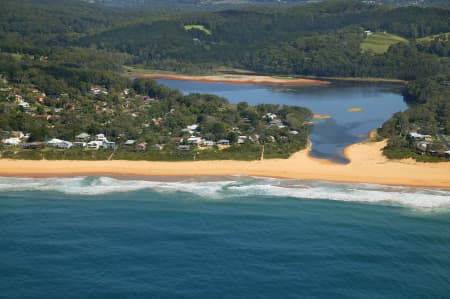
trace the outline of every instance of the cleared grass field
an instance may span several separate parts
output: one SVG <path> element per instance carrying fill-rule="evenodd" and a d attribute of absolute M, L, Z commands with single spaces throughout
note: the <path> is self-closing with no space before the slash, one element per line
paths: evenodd
<path fill-rule="evenodd" d="M 437 38 L 444 40 L 446 40 L 450 39 L 450 32 L 446 32 L 448 33 L 443 33 L 434 35 L 426 36 L 422 38 L 417 39 L 416 41 L 420 43 L 423 42 L 429 42 L 435 40 Z"/>
<path fill-rule="evenodd" d="M 380 54 L 385 53 L 391 45 L 402 42 L 409 42 L 402 37 L 395 35 L 387 33 L 374 33 L 366 37 L 361 44 L 361 51 L 364 52 L 371 51 L 375 53 Z"/>
<path fill-rule="evenodd" d="M 186 31 L 193 30 L 198 30 L 202 31 L 208 35 L 210 35 L 212 34 L 211 31 L 206 28 L 202 25 L 185 25 L 184 28 Z"/>

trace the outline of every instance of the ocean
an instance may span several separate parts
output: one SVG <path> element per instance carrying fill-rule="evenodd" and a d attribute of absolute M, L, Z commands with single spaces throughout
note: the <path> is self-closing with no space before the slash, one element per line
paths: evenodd
<path fill-rule="evenodd" d="M 324 298 L 450 298 L 450 191 L 434 189 L 273 179 L 232 176 L 216 178 L 132 178 L 92 177 L 56 178 L 0 178 L 0 298 Z"/>

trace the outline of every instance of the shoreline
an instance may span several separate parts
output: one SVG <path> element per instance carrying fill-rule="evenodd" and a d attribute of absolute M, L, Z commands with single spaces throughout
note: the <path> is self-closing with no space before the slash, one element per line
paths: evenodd
<path fill-rule="evenodd" d="M 242 84 L 259 84 L 285 86 L 293 86 L 310 85 L 315 86 L 328 85 L 334 82 L 379 83 L 388 83 L 404 85 L 409 82 L 405 80 L 388 78 L 360 77 L 339 77 L 325 76 L 321 77 L 315 76 L 292 76 L 286 75 L 285 77 L 281 76 L 265 74 L 261 74 L 249 71 L 241 70 L 219 70 L 212 74 L 196 75 L 191 75 L 167 71 L 138 69 L 128 68 L 128 72 L 123 74 L 127 77 L 132 78 L 167 79 L 172 80 L 182 80 L 196 82 Z"/>
<path fill-rule="evenodd" d="M 150 79 L 161 79 L 176 80 L 196 82 L 213 83 L 240 84 L 259 84 L 264 85 L 287 86 L 323 86 L 331 84 L 331 82 L 317 79 L 293 78 L 278 78 L 269 76 L 253 75 L 215 75 L 195 76 L 176 74 L 164 74 L 158 73 L 152 74 L 148 74 L 128 73 L 127 77 Z"/>
<path fill-rule="evenodd" d="M 49 177 L 62 176 L 67 177 L 86 176 L 143 177 L 141 178 L 158 177 L 218 177 L 235 175 L 316 181 L 324 181 L 346 183 L 364 183 L 395 186 L 426 187 L 431 188 L 450 189 L 450 162 L 434 163 L 422 163 L 411 160 L 389 160 L 382 155 L 381 150 L 385 146 L 385 141 L 360 143 L 348 146 L 344 151 L 345 156 L 350 160 L 350 164 L 339 164 L 329 161 L 310 157 L 308 149 L 295 153 L 288 159 L 272 159 L 260 161 L 246 161 L 224 160 L 181 162 L 125 161 L 121 160 L 103 161 L 41 160 L 16 160 L 0 159 L 0 176 L 11 177 Z"/>

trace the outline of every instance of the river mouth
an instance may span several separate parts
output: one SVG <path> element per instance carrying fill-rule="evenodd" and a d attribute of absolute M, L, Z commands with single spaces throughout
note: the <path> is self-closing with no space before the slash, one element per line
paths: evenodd
<path fill-rule="evenodd" d="M 252 105 L 261 104 L 276 104 L 308 107 L 315 115 L 311 129 L 310 138 L 312 144 L 311 155 L 316 158 L 325 159 L 338 163 L 348 163 L 348 159 L 343 154 L 344 148 L 352 144 L 365 140 L 370 131 L 379 127 L 395 113 L 406 110 L 407 106 L 401 94 L 402 85 L 387 83 L 365 83 L 347 82 L 343 83 L 337 82 L 324 86 L 277 86 L 253 84 L 214 83 L 206 82 L 196 82 L 181 80 L 157 79 L 159 83 L 178 89 L 184 94 L 195 93 L 206 93 L 218 95 L 228 99 L 232 103 L 247 102 Z"/>

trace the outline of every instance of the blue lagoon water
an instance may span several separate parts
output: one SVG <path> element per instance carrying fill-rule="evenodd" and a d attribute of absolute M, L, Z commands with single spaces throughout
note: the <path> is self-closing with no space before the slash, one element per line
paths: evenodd
<path fill-rule="evenodd" d="M 235 177 L 162 180 L 123 179 L 106 177 L 40 178 L 0 178 L 0 298 L 306 298 L 448 298 L 450 290 L 450 191 L 354 184 L 339 184 L 289 180 Z"/>
<path fill-rule="evenodd" d="M 178 89 L 184 93 L 209 93 L 227 98 L 231 103 L 246 102 L 250 104 L 257 104 L 264 103 L 303 106 L 317 114 L 330 115 L 331 119 L 316 120 L 311 132 L 310 138 L 312 142 L 312 156 L 345 163 L 347 161 L 341 152 L 348 145 L 359 142 L 367 138 L 367 133 L 380 126 L 396 112 L 405 110 L 407 107 L 401 94 L 402 86 L 389 84 L 362 84 L 334 83 L 328 86 L 307 86 L 285 87 L 249 84 L 210 83 L 160 79 L 159 82 L 173 88 Z M 347 109 L 356 107 L 362 108 L 362 112 L 348 112 Z"/>

